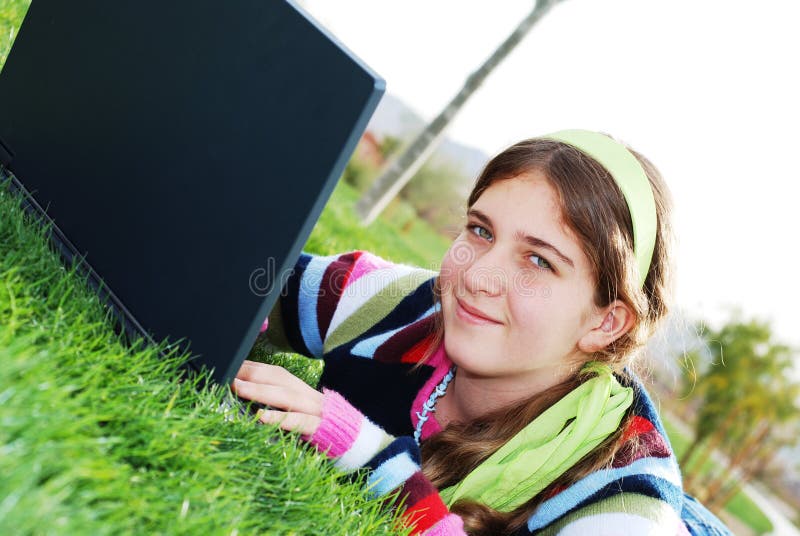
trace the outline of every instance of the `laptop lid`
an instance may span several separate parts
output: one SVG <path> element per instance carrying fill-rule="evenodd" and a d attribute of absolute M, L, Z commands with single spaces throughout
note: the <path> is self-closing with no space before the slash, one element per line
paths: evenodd
<path fill-rule="evenodd" d="M 225 382 L 232 378 L 245 358 L 383 92 L 384 82 L 292 3 L 281 0 L 177 1 L 33 0 L 0 77 L 0 158 L 30 196 L 30 204 L 55 223 L 54 240 L 67 261 L 81 256 L 101 291 L 123 318 L 126 329 L 159 340 L 188 341 L 196 361 L 214 369 L 214 379 Z"/>

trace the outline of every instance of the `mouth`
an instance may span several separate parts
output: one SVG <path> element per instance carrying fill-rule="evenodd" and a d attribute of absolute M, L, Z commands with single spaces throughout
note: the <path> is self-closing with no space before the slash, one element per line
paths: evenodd
<path fill-rule="evenodd" d="M 456 315 L 463 320 L 469 323 L 483 325 L 498 325 L 502 323 L 493 318 L 482 311 L 481 310 L 468 305 L 457 298 L 455 298 L 456 304 Z"/>

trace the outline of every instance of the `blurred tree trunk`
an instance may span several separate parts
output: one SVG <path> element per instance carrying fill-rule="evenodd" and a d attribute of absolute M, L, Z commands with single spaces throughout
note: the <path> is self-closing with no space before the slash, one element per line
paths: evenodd
<path fill-rule="evenodd" d="M 684 452 L 679 461 L 679 466 L 685 470 L 689 470 L 689 463 L 700 447 L 706 438 L 704 436 L 703 438 L 695 437 Z"/>
<path fill-rule="evenodd" d="M 762 442 L 754 455 L 747 460 L 742 468 L 739 478 L 732 481 L 717 494 L 717 496 L 713 497 L 709 507 L 713 511 L 719 511 L 740 491 L 743 486 L 752 480 L 755 475 L 766 467 L 773 459 L 776 455 L 780 446 Z"/>
<path fill-rule="evenodd" d="M 766 468 L 774 459 L 781 447 L 793 443 L 796 435 L 781 438 L 776 441 L 765 433 L 761 441 L 757 443 L 757 447 L 752 455 L 747 456 L 742 464 L 741 470 L 739 478 L 734 479 L 730 482 L 713 498 L 712 506 L 720 510 L 741 490 L 743 486 L 752 480 Z M 766 430 L 770 431 L 769 422 Z"/>
<path fill-rule="evenodd" d="M 760 449 L 763 441 L 769 430 L 768 422 L 762 421 L 759 427 L 748 439 L 741 447 L 736 454 L 729 459 L 729 463 L 727 467 L 722 467 L 717 478 L 709 483 L 706 490 L 709 498 L 709 504 L 715 507 L 719 506 L 720 508 L 726 503 L 721 500 L 720 494 L 723 488 L 736 488 L 736 482 L 744 482 L 747 473 L 744 466 L 748 460 L 752 460 L 754 456 Z M 736 476 L 737 472 L 740 476 Z"/>
<path fill-rule="evenodd" d="M 695 458 L 691 465 L 683 468 L 687 471 L 684 481 L 685 489 L 692 490 L 692 494 L 705 501 L 708 495 L 706 486 L 698 487 L 697 480 L 702 473 L 703 467 L 711 455 L 722 442 L 734 422 L 735 411 L 730 411 L 726 416 L 724 421 L 710 437 L 704 448 L 700 453 L 699 458 Z"/>
<path fill-rule="evenodd" d="M 446 128 L 465 103 L 489 75 L 527 34 L 536 23 L 548 12 L 550 8 L 561 0 L 537 0 L 534 8 L 530 13 L 478 69 L 468 77 L 465 83 L 457 94 L 437 116 L 412 142 L 400 155 L 392 159 L 383 173 L 379 176 L 356 204 L 356 209 L 363 225 L 368 225 L 383 211 L 388 203 L 413 176 L 431 154 L 443 137 Z"/>

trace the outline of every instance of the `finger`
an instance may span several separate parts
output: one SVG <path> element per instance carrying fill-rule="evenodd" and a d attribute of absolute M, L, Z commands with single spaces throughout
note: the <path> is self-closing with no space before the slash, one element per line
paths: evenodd
<path fill-rule="evenodd" d="M 236 377 L 242 380 L 258 383 L 281 385 L 291 385 L 306 384 L 301 380 L 284 368 L 279 366 L 245 360 Z"/>
<path fill-rule="evenodd" d="M 304 435 L 311 436 L 315 433 L 320 423 L 321 418 L 299 412 L 285 412 L 273 410 L 260 410 L 257 414 L 259 421 L 265 424 L 270 424 L 278 426 L 285 431 L 299 433 Z"/>
<path fill-rule="evenodd" d="M 281 367 L 253 361 L 245 360 L 242 364 L 236 376 L 238 378 L 250 381 L 260 382 L 279 375 Z M 269 369 L 273 369 L 271 374 Z"/>
<path fill-rule="evenodd" d="M 323 394 L 304 384 L 302 389 L 295 389 L 282 386 L 268 385 L 235 379 L 233 383 L 233 391 L 240 397 L 286 411 L 294 411 L 321 416 Z"/>

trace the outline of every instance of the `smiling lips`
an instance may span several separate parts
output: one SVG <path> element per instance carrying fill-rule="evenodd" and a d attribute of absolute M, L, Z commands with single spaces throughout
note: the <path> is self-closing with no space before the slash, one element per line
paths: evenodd
<path fill-rule="evenodd" d="M 502 323 L 489 316 L 480 310 L 467 304 L 456 298 L 457 307 L 456 308 L 456 315 L 467 322 L 474 324 L 489 325 L 497 325 Z"/>

